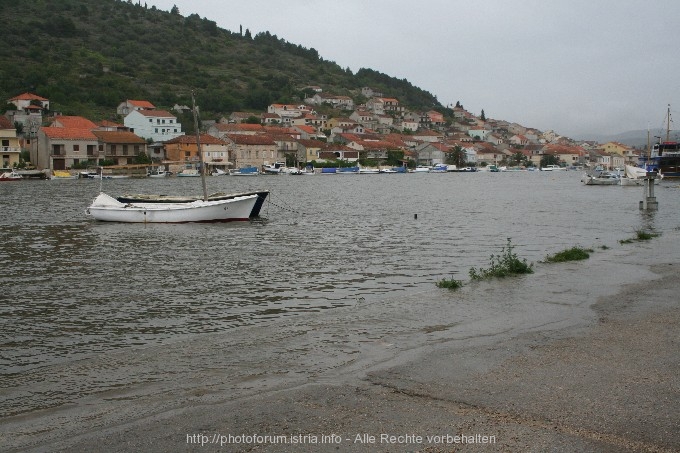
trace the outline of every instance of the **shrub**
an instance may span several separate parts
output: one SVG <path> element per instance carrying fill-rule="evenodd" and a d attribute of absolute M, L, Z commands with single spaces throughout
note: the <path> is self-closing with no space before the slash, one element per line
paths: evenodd
<path fill-rule="evenodd" d="M 546 262 L 563 262 L 568 261 L 583 260 L 588 259 L 590 255 L 593 251 L 592 249 L 584 249 L 580 247 L 573 247 L 571 248 L 546 257 Z"/>
<path fill-rule="evenodd" d="M 506 246 L 501 249 L 501 253 L 497 256 L 492 254 L 490 258 L 490 267 L 487 269 L 476 269 L 472 267 L 469 272 L 470 278 L 474 280 L 497 277 L 501 278 L 513 275 L 526 274 L 533 273 L 532 264 L 528 264 L 526 259 L 520 260 L 514 252 L 510 237 L 508 238 Z"/>
<path fill-rule="evenodd" d="M 636 237 L 623 240 L 620 240 L 619 243 L 624 244 L 628 244 L 637 241 L 649 240 L 653 238 L 657 237 L 660 235 L 657 233 L 649 233 L 642 230 L 637 230 L 636 233 Z"/>
<path fill-rule="evenodd" d="M 437 287 L 442 288 L 444 288 L 454 290 L 459 288 L 463 286 L 462 282 L 453 278 L 449 279 L 443 279 L 439 281 L 436 283 Z"/>
<path fill-rule="evenodd" d="M 636 233 L 637 240 L 641 241 L 642 240 L 649 240 L 651 239 L 659 236 L 659 234 L 653 233 L 648 233 L 642 230 L 638 230 Z"/>

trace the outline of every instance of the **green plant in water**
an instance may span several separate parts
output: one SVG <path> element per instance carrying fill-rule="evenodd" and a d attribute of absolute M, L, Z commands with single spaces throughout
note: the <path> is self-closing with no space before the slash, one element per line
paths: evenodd
<path fill-rule="evenodd" d="M 653 233 L 649 233 L 642 230 L 638 230 L 636 233 L 637 240 L 641 241 L 642 240 L 649 240 L 651 239 L 659 236 L 659 234 Z"/>
<path fill-rule="evenodd" d="M 459 288 L 463 286 L 462 282 L 458 280 L 457 280 L 452 277 L 451 279 L 443 279 L 439 281 L 436 283 L 437 287 L 442 288 L 454 290 Z"/>
<path fill-rule="evenodd" d="M 649 240 L 653 238 L 657 237 L 660 235 L 657 233 L 650 233 L 646 232 L 643 230 L 637 230 L 636 233 L 636 237 L 634 238 L 622 240 L 618 241 L 622 244 L 628 244 L 637 241 Z"/>
<path fill-rule="evenodd" d="M 473 267 L 469 270 L 470 279 L 475 280 L 497 277 L 501 278 L 513 275 L 526 274 L 533 273 L 532 264 L 528 264 L 526 259 L 520 260 L 513 251 L 513 247 L 510 238 L 508 238 L 506 247 L 502 248 L 500 255 L 491 255 L 490 260 L 490 267 L 486 269 L 483 268 L 477 269 Z"/>
<path fill-rule="evenodd" d="M 546 257 L 546 262 L 562 262 L 588 259 L 590 255 L 593 251 L 592 249 L 586 249 L 579 247 L 573 247 L 571 248 Z"/>

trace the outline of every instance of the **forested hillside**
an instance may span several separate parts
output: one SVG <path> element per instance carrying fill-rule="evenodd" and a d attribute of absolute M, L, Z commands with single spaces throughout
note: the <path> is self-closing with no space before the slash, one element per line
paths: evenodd
<path fill-rule="evenodd" d="M 4 38 L 0 50 L 0 94 L 5 100 L 24 92 L 31 92 L 50 99 L 52 110 L 99 119 L 110 117 L 118 104 L 125 99 L 149 99 L 158 107 L 169 108 L 176 103 L 190 105 L 190 90 L 195 90 L 203 115 L 218 115 L 234 111 L 263 110 L 271 103 L 298 103 L 304 98 L 303 87 L 316 84 L 331 94 L 357 97 L 360 87 L 369 86 L 413 109 L 442 109 L 435 96 L 414 86 L 406 80 L 400 80 L 370 69 L 361 69 L 355 74 L 320 56 L 316 50 L 287 42 L 267 32 L 252 36 L 248 30 L 233 32 L 219 28 L 214 21 L 194 14 L 184 18 L 179 11 L 165 12 L 138 2 L 113 0 L 0 0 L 0 18 Z"/>

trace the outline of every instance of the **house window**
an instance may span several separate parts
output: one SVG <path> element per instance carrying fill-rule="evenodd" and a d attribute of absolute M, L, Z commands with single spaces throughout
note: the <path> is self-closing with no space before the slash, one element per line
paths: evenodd
<path fill-rule="evenodd" d="M 140 148 L 139 150 L 139 145 L 134 145 L 133 149 L 135 154 L 139 154 Z"/>
<path fill-rule="evenodd" d="M 87 155 L 89 156 L 93 156 L 94 154 L 94 150 L 95 146 L 93 145 L 87 145 Z"/>
<path fill-rule="evenodd" d="M 8 148 L 9 146 L 9 140 L 2 140 L 2 145 L 0 145 L 4 148 Z"/>
<path fill-rule="evenodd" d="M 98 146 L 98 150 L 101 152 L 104 151 L 104 146 L 103 144 L 99 144 Z"/>
<path fill-rule="evenodd" d="M 152 123 L 153 121 L 153 119 L 149 119 L 149 122 Z"/>
<path fill-rule="evenodd" d="M 116 153 L 116 146 L 117 145 L 114 144 L 110 145 L 110 150 L 112 155 L 115 155 Z"/>
<path fill-rule="evenodd" d="M 155 132 L 157 135 L 158 131 L 158 128 L 155 128 Z"/>
<path fill-rule="evenodd" d="M 75 144 L 73 146 L 73 151 L 75 152 L 79 152 L 79 145 Z"/>
<path fill-rule="evenodd" d="M 128 145 L 122 145 L 123 150 L 122 151 L 123 155 L 127 156 L 128 154 Z"/>

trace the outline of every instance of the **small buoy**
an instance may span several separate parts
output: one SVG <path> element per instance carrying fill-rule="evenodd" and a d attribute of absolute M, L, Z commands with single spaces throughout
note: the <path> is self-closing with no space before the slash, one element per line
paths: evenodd
<path fill-rule="evenodd" d="M 417 220 L 418 215 L 416 214 L 414 214 L 414 219 Z"/>

